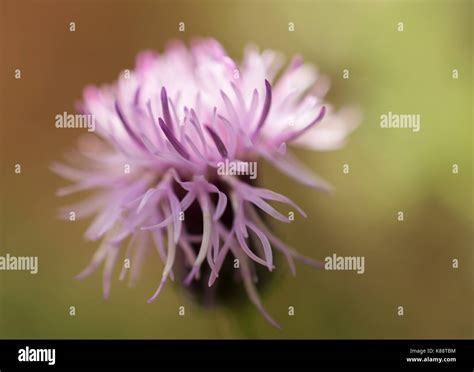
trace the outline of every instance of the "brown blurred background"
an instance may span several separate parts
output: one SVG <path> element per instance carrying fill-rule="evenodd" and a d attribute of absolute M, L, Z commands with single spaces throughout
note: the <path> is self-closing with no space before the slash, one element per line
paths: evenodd
<path fill-rule="evenodd" d="M 447 338 L 473 338 L 472 87 L 472 1 L 146 1 L 52 1 L 0 0 L 0 121 L 1 200 L 0 219 L 0 255 L 39 255 L 40 273 L 0 272 L 0 338 Z M 333 184 L 337 192 L 333 196 L 317 193 L 283 177 L 267 165 L 261 172 L 261 182 L 294 199 L 307 211 L 309 218 L 290 225 L 273 224 L 280 237 L 303 253 L 319 259 L 332 254 L 365 256 L 366 271 L 363 276 L 352 272 L 326 272 L 299 264 L 294 279 L 282 260 L 269 287 L 261 294 L 268 310 L 283 326 L 283 332 L 272 328 L 250 303 L 233 309 L 224 308 L 204 309 L 192 304 L 182 293 L 169 285 L 151 306 L 145 303 L 155 289 L 163 267 L 155 262 L 147 264 L 137 288 L 131 289 L 114 279 L 110 300 L 102 300 L 100 270 L 81 282 L 72 279 L 89 261 L 98 244 L 84 242 L 82 235 L 90 220 L 71 223 L 56 219 L 57 208 L 76 199 L 57 199 L 55 190 L 66 183 L 47 169 L 50 164 L 76 143 L 80 130 L 56 130 L 54 124 L 55 114 L 73 111 L 85 85 L 111 83 L 123 69 L 133 68 L 135 55 L 145 47 L 161 51 L 168 40 L 175 38 L 188 40 L 195 36 L 212 36 L 220 41 L 232 57 L 241 60 L 243 47 L 249 42 L 283 52 L 288 59 L 297 52 L 331 78 L 332 87 L 328 97 L 338 107 L 350 102 L 361 106 L 365 119 L 343 150 L 325 153 L 296 152 L 303 161 Z M 421 131 L 379 129 L 379 116 L 387 111 L 422 114 Z M 405 222 L 396 221 L 397 211 L 405 211 Z M 350 69 L 350 80 L 342 80 L 342 69 Z M 187 315 L 179 318 L 177 308 L 184 304 Z M 22 164 L 22 175 L 14 174 L 14 164 Z M 178 22 L 186 23 L 186 33 L 178 32 Z M 397 306 L 405 307 L 405 316 L 397 317 Z M 350 164 L 350 174 L 342 174 L 343 163 Z M 69 306 L 76 306 L 77 316 L 69 317 Z M 295 306 L 295 317 L 287 316 L 288 306 Z M 14 70 L 21 69 L 22 79 L 14 80 Z M 453 163 L 459 164 L 460 174 L 451 173 Z M 397 32 L 397 22 L 404 22 L 405 32 Z M 452 79 L 452 69 L 459 69 L 459 80 Z M 452 259 L 459 258 L 459 269 L 452 269 Z M 69 22 L 76 22 L 76 32 L 69 32 Z M 288 32 L 288 22 L 295 22 L 295 32 Z"/>

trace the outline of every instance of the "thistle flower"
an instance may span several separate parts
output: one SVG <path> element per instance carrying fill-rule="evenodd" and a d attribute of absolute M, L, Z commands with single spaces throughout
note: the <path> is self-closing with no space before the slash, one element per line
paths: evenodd
<path fill-rule="evenodd" d="M 218 175 L 217 169 L 221 162 L 247 162 L 265 159 L 285 174 L 306 185 L 325 191 L 329 191 L 329 185 L 306 168 L 286 151 L 287 144 L 295 144 L 318 150 L 336 149 L 342 145 L 346 136 L 357 124 L 353 113 L 346 110 L 334 113 L 322 99 L 327 89 L 327 81 L 319 77 L 314 67 L 295 57 L 276 80 L 276 76 L 282 66 L 282 58 L 277 52 L 266 50 L 261 53 L 254 47 L 246 48 L 243 64 L 239 67 L 226 53 L 220 44 L 213 39 L 193 40 L 189 49 L 180 42 L 172 42 L 161 55 L 146 50 L 138 55 L 135 70 L 119 78 L 116 84 L 100 88 L 87 87 L 77 109 L 95 117 L 95 134 L 82 137 L 76 150 L 69 154 L 69 164 L 53 163 L 51 169 L 74 184 L 57 190 L 60 196 L 87 190 L 93 191 L 85 201 L 61 210 L 62 217 L 74 210 L 77 218 L 96 216 L 84 235 L 87 239 L 101 242 L 90 263 L 77 278 L 83 278 L 103 264 L 103 297 L 109 297 L 112 272 L 122 247 L 126 244 L 125 257 L 132 263 L 129 272 L 131 284 L 137 280 L 147 249 L 153 247 L 165 265 L 156 291 L 148 301 L 154 301 L 167 281 L 177 278 L 176 269 L 183 266 L 187 271 L 182 280 L 186 287 L 196 280 L 206 280 L 209 287 L 217 280 L 225 260 L 229 255 L 240 262 L 238 272 L 250 299 L 270 323 L 278 326 L 263 307 L 255 287 L 255 265 L 261 265 L 271 272 L 274 268 L 274 251 L 280 252 L 287 259 L 291 272 L 295 272 L 295 259 L 320 268 L 320 262 L 301 255 L 278 239 L 265 224 L 263 214 L 288 224 L 289 219 L 268 202 L 279 202 L 306 217 L 304 211 L 287 197 L 269 189 L 258 187 L 246 176 Z M 127 267 L 122 267 L 120 280 L 128 274 Z M 210 273 L 205 279 L 201 277 L 203 271 Z"/>

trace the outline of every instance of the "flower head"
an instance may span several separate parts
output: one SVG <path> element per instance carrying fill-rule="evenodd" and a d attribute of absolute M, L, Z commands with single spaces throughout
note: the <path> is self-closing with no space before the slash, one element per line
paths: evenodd
<path fill-rule="evenodd" d="M 95 134 L 80 140 L 77 150 L 71 155 L 70 164 L 53 163 L 52 170 L 75 183 L 57 191 L 61 196 L 90 189 L 94 191 L 87 199 L 62 211 L 74 210 L 77 217 L 96 216 L 85 234 L 87 240 L 102 240 L 89 266 L 77 277 L 82 278 L 103 264 L 103 289 L 105 298 L 109 295 L 112 271 L 122 248 L 126 244 L 125 258 L 130 260 L 130 281 L 136 282 L 146 249 L 153 247 L 165 265 L 156 290 L 149 301 L 156 298 L 167 281 L 181 277 L 175 271 L 187 270 L 182 277 L 184 285 L 189 285 L 206 271 L 209 275 L 205 279 L 210 287 L 217 280 L 228 255 L 239 261 L 239 275 L 251 300 L 271 323 L 277 325 L 264 309 L 254 285 L 255 265 L 262 265 L 271 272 L 274 268 L 274 250 L 282 253 L 294 273 L 295 258 L 320 268 L 320 262 L 302 256 L 279 240 L 266 226 L 263 214 L 288 224 L 289 218 L 269 203 L 281 203 L 306 216 L 302 209 L 285 196 L 266 188 L 257 187 L 254 178 L 230 172 L 218 172 L 223 164 L 246 164 L 264 159 L 295 180 L 322 190 L 329 190 L 329 185 L 313 174 L 285 150 L 289 143 L 321 150 L 338 148 L 357 123 L 347 112 L 334 113 L 322 98 L 327 88 L 324 78 L 319 77 L 314 67 L 303 63 L 300 57 L 295 57 L 276 80 L 282 64 L 282 57 L 274 51 L 259 52 L 254 46 L 246 49 L 243 63 L 239 67 L 216 40 L 194 40 L 189 49 L 180 42 L 172 42 L 162 55 L 147 51 L 138 54 L 135 71 L 121 77 L 114 85 L 100 88 L 87 87 L 78 109 L 95 117 Z M 125 278 L 128 270 L 124 265 L 120 277 Z"/>

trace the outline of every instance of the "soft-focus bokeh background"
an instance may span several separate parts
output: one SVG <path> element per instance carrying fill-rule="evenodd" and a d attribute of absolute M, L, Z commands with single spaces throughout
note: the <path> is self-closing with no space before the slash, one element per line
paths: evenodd
<path fill-rule="evenodd" d="M 0 254 L 39 255 L 40 272 L 35 276 L 22 272 L 0 272 L 0 338 L 427 338 L 473 338 L 472 87 L 472 1 L 109 1 L 50 1 L 0 0 L 1 177 Z M 203 309 L 192 304 L 182 293 L 169 285 L 151 306 L 145 303 L 155 289 L 163 267 L 155 261 L 147 264 L 137 288 L 132 289 L 115 279 L 109 301 L 102 300 L 100 270 L 81 282 L 72 279 L 88 262 L 97 245 L 83 241 L 82 234 L 90 221 L 63 222 L 56 218 L 56 209 L 70 201 L 57 198 L 54 190 L 67 183 L 49 171 L 48 166 L 76 142 L 81 130 L 55 130 L 53 116 L 64 111 L 72 112 L 85 84 L 111 83 L 124 68 L 133 68 L 135 55 L 145 47 L 161 51 L 169 38 L 189 39 L 195 36 L 215 36 L 234 58 L 241 60 L 243 47 L 249 42 L 282 51 L 288 58 L 298 52 L 332 79 L 332 87 L 328 97 L 338 107 L 348 102 L 360 105 L 365 119 L 343 150 L 321 154 L 297 150 L 298 157 L 334 185 L 337 193 L 328 197 L 284 178 L 268 166 L 261 170 L 260 181 L 293 198 L 308 211 L 309 218 L 287 225 L 273 224 L 281 237 L 303 253 L 321 259 L 330 254 L 366 256 L 366 273 L 320 271 L 300 264 L 294 279 L 282 260 L 271 284 L 261 295 L 270 313 L 284 326 L 283 331 L 274 330 L 250 303 L 232 309 Z M 421 131 L 379 129 L 379 116 L 387 112 L 422 114 Z M 396 212 L 405 211 L 405 222 L 396 222 Z M 21 176 L 13 173 L 16 162 L 24 167 Z M 179 318 L 177 308 L 185 304 L 187 315 Z M 350 69 L 350 80 L 342 80 L 342 69 Z M 186 23 L 186 33 L 177 32 L 180 20 Z M 14 80 L 14 69 L 22 70 L 22 80 Z M 76 306 L 77 317 L 68 316 L 69 306 Z M 398 317 L 396 311 L 401 304 L 405 309 L 405 317 Z M 295 306 L 296 316 L 287 316 L 288 306 Z M 350 164 L 350 174 L 342 174 L 343 163 Z M 459 270 L 451 268 L 454 257 L 460 260 Z M 459 164 L 460 174 L 450 172 L 453 163 Z M 397 32 L 397 22 L 404 22 L 405 32 Z M 68 32 L 70 21 L 76 22 L 76 32 Z M 452 79 L 452 69 L 459 69 L 459 80 Z M 288 22 L 295 22 L 295 32 L 288 32 Z"/>

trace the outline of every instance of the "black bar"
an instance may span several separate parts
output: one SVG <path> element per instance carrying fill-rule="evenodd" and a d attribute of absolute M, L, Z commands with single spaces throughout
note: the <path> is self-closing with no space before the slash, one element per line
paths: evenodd
<path fill-rule="evenodd" d="M 473 340 L 285 340 L 0 340 L 0 372 L 31 370 L 90 370 L 95 369 L 108 370 L 153 371 L 168 370 L 170 365 L 179 368 L 197 368 L 220 369 L 224 371 L 230 367 L 249 369 L 271 367 L 279 367 L 289 371 L 313 368 L 326 370 L 341 369 L 350 371 L 356 369 L 369 370 L 461 370 L 472 371 L 474 367 Z M 47 359 L 45 353 L 35 353 L 39 349 L 55 349 L 54 365 L 49 365 L 47 361 L 19 361 L 20 354 L 25 358 L 26 353 L 20 353 L 20 349 L 31 352 L 34 358 Z M 441 362 L 426 359 L 424 358 L 442 358 Z M 407 358 L 422 358 L 420 360 L 408 362 Z"/>

